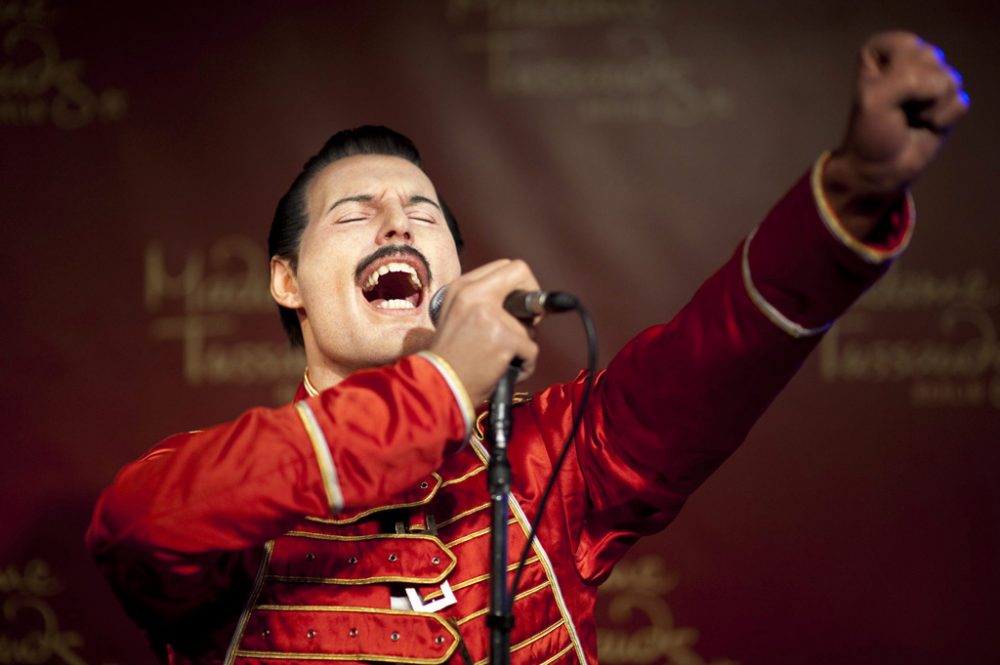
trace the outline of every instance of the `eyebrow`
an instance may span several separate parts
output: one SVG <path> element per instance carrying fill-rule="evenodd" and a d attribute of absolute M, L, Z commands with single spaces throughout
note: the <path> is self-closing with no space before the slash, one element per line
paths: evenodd
<path fill-rule="evenodd" d="M 372 201 L 374 197 L 371 195 L 355 195 L 342 198 L 333 203 L 330 207 L 327 212 L 331 211 L 335 208 L 343 204 L 351 202 L 368 202 Z"/>
<path fill-rule="evenodd" d="M 440 206 L 435 201 L 423 196 L 415 195 L 410 197 L 408 204 L 412 205 L 416 203 L 426 203 L 431 205 L 440 210 Z"/>
<path fill-rule="evenodd" d="M 371 202 L 376 197 L 368 194 L 361 194 L 342 198 L 333 203 L 330 207 L 327 212 L 331 211 L 338 206 L 350 202 Z M 429 198 L 418 195 L 410 196 L 410 198 L 406 204 L 411 205 L 418 203 L 426 203 L 431 205 L 441 211 L 439 204 Z"/>

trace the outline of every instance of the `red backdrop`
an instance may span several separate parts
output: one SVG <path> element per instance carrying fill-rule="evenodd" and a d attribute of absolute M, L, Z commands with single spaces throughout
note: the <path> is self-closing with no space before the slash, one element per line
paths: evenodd
<path fill-rule="evenodd" d="M 996 663 L 1000 433 L 1000 235 L 991 205 L 998 152 L 995 28 L 1000 11 L 980 3 L 732 2 L 457 0 L 421 3 L 105 2 L 98 4 L 2 0 L 0 4 L 0 172 L 3 452 L 0 470 L 0 663 L 149 663 L 152 659 L 85 555 L 81 541 L 93 501 L 120 466 L 169 433 L 225 420 L 250 406 L 286 400 L 303 362 L 287 350 L 266 292 L 264 238 L 274 205 L 304 160 L 336 129 L 367 123 L 386 123 L 414 137 L 439 188 L 464 224 L 467 267 L 504 255 L 528 259 L 544 285 L 581 294 L 598 320 L 604 362 L 633 332 L 670 316 L 822 149 L 835 145 L 846 118 L 855 49 L 872 31 L 897 25 L 914 29 L 942 46 L 968 82 L 974 111 L 917 189 L 919 231 L 903 262 L 838 326 L 732 459 L 706 484 L 668 531 L 641 544 L 604 589 L 601 656 L 604 663 Z M 542 328 L 544 354 L 534 386 L 571 377 L 584 357 L 582 338 L 571 321 L 553 321 Z"/>

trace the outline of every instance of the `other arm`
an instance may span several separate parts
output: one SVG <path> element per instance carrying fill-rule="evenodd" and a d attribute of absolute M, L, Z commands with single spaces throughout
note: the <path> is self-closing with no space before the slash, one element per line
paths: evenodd
<path fill-rule="evenodd" d="M 583 524 L 577 566 L 586 579 L 599 582 L 634 539 L 669 524 L 690 494 L 737 447 L 761 413 L 784 386 L 835 319 L 882 274 L 908 241 L 913 215 L 906 193 L 909 185 L 933 158 L 953 124 L 965 113 L 968 104 L 957 74 L 944 63 L 940 51 L 907 33 L 886 33 L 874 36 L 861 50 L 857 96 L 846 138 L 840 148 L 824 158 L 776 206 L 722 269 L 706 282 L 671 323 L 646 330 L 628 344 L 599 379 L 595 405 L 585 423 L 588 444 L 577 453 L 591 506 Z M 580 382 L 566 388 L 575 401 Z"/>
<path fill-rule="evenodd" d="M 356 374 L 318 395 L 278 409 L 252 409 L 233 421 L 201 432 L 171 436 L 142 458 L 125 467 L 99 499 L 86 539 L 86 544 L 121 596 L 134 607 L 153 606 L 158 618 L 180 615 L 227 588 L 232 555 L 264 544 L 307 516 L 336 515 L 340 510 L 370 506 L 402 492 L 439 467 L 449 448 L 463 444 L 471 421 L 471 407 L 460 386 L 449 380 L 447 365 L 433 355 L 408 356 L 393 365 Z"/>

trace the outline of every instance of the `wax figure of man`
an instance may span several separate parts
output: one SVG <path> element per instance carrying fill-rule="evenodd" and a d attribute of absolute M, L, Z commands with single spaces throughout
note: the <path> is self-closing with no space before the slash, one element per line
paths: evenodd
<path fill-rule="evenodd" d="M 272 292 L 294 337 L 304 344 L 309 370 L 295 403 L 276 409 L 254 409 L 221 426 L 168 438 L 122 471 L 100 499 L 86 542 L 133 617 L 147 630 L 160 656 L 174 663 L 290 663 L 316 659 L 402 663 L 483 663 L 487 655 L 487 502 L 482 435 L 474 411 L 516 355 L 530 374 L 538 352 L 527 329 L 500 307 L 506 293 L 539 286 L 524 262 L 500 260 L 460 275 L 456 228 L 407 139 L 385 129 L 364 128 L 338 134 L 310 164 L 279 206 L 272 232 Z M 842 148 L 823 156 L 670 323 L 644 331 L 624 347 L 598 379 L 583 425 L 544 517 L 515 602 L 512 663 L 597 662 L 593 610 L 596 588 L 633 541 L 670 523 L 689 494 L 728 456 L 834 320 L 882 271 L 907 242 L 914 218 L 905 193 L 968 105 L 959 80 L 937 50 L 905 32 L 874 36 L 862 49 L 855 108 Z M 583 388 L 583 378 L 546 389 L 515 408 L 510 456 L 515 478 L 510 550 L 518 552 Z M 450 282 L 437 330 L 428 321 L 429 293 Z"/>

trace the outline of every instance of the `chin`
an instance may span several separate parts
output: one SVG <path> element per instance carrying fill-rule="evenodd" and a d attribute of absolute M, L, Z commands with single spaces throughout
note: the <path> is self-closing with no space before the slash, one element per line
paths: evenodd
<path fill-rule="evenodd" d="M 410 355 L 429 348 L 434 338 L 434 330 L 430 328 L 420 327 L 410 329 L 403 337 L 400 356 Z"/>
<path fill-rule="evenodd" d="M 429 348 L 434 338 L 434 329 L 424 327 L 415 327 L 399 331 L 399 335 L 384 336 L 379 342 L 369 349 L 364 367 L 376 367 L 391 364 L 406 356 Z"/>

